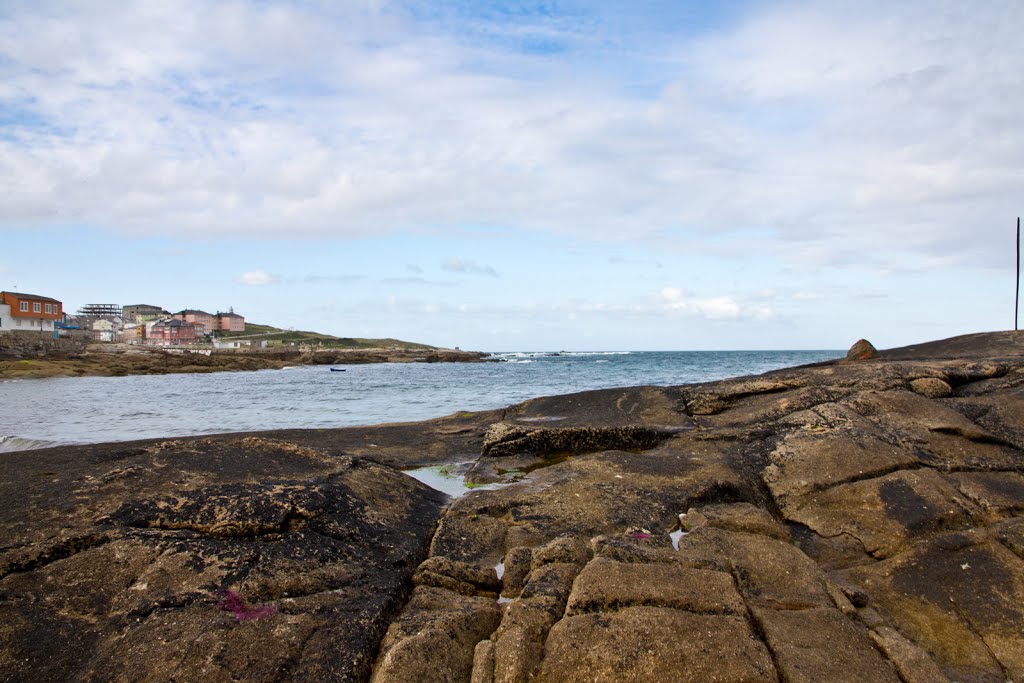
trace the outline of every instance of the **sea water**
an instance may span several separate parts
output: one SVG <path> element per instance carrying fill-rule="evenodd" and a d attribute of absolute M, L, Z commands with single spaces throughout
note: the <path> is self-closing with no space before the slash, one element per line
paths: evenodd
<path fill-rule="evenodd" d="M 714 380 L 842 357 L 838 351 L 612 352 L 518 352 L 494 354 L 492 363 L 463 363 L 335 365 L 346 372 L 331 372 L 327 366 L 304 366 L 278 370 L 113 377 L 87 377 L 0 381 L 0 451 L 14 451 L 71 443 L 90 443 L 283 428 L 325 428 L 427 419 L 457 412 L 499 408 L 531 398 L 592 389 L 642 385 L 673 385 Z"/>

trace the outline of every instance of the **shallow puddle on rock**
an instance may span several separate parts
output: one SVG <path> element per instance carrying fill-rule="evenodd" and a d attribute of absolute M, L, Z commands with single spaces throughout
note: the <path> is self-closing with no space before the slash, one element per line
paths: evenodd
<path fill-rule="evenodd" d="M 403 470 L 404 473 L 420 481 L 428 486 L 453 498 L 458 498 L 473 490 L 494 490 L 506 485 L 508 483 L 476 484 L 466 484 L 464 473 L 475 461 L 465 462 L 416 468 Z"/>
<path fill-rule="evenodd" d="M 503 561 L 499 561 L 494 567 L 498 580 L 502 580 L 505 570 L 505 565 Z"/>
<path fill-rule="evenodd" d="M 537 470 L 553 466 L 569 460 L 572 454 L 568 452 L 548 455 L 538 462 L 522 467 L 518 471 L 524 475 Z"/>
<path fill-rule="evenodd" d="M 503 604 L 507 604 L 512 602 L 514 598 L 503 597 L 505 596 L 499 596 L 497 600 L 497 602 L 499 605 Z"/>
<path fill-rule="evenodd" d="M 682 537 L 686 536 L 688 532 L 678 529 L 674 531 L 669 533 L 672 543 L 673 549 L 677 551 L 679 550 L 679 543 Z"/>

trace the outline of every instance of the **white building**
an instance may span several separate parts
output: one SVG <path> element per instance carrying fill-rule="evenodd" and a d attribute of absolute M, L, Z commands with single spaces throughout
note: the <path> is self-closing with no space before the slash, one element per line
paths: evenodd
<path fill-rule="evenodd" d="M 54 298 L 17 292 L 0 291 L 0 302 L 6 309 L 2 323 L 4 331 L 12 331 L 35 332 L 52 335 L 55 331 L 55 323 L 62 318 L 62 303 Z"/>
<path fill-rule="evenodd" d="M 213 348 L 222 349 L 260 348 L 266 348 L 268 344 L 266 340 L 250 340 L 222 339 L 213 339 Z"/>
<path fill-rule="evenodd" d="M 10 306 L 5 304 L 0 303 L 0 333 L 9 332 L 14 326 L 14 321 L 10 314 Z"/>
<path fill-rule="evenodd" d="M 96 340 L 103 342 L 114 342 L 115 335 L 119 333 L 122 327 L 120 318 L 112 319 L 99 319 L 94 321 L 91 326 L 92 330 L 96 333 Z"/>

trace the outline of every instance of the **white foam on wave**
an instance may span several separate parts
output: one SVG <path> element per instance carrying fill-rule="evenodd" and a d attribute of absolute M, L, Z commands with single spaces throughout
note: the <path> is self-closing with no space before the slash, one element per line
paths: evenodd
<path fill-rule="evenodd" d="M 623 355 L 629 355 L 633 352 L 627 351 L 594 351 L 592 352 L 564 352 L 560 355 L 569 356 L 600 356 Z"/>
<path fill-rule="evenodd" d="M 13 452 L 38 449 L 46 448 L 60 444 L 56 442 L 36 439 L 25 438 L 12 435 L 0 435 L 0 452 Z"/>

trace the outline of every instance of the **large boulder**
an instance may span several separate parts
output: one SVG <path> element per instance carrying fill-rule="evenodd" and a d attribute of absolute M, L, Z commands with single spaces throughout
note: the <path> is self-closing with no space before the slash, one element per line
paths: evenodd
<path fill-rule="evenodd" d="M 860 339 L 851 346 L 846 356 L 846 360 L 851 361 L 859 361 L 875 359 L 879 357 L 877 349 L 867 339 Z"/>

